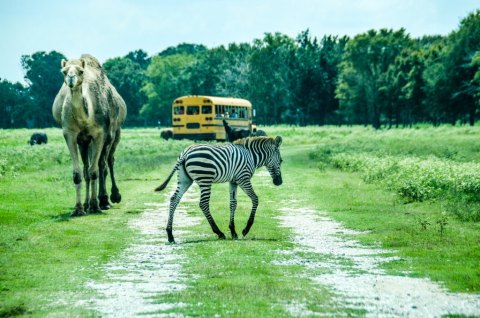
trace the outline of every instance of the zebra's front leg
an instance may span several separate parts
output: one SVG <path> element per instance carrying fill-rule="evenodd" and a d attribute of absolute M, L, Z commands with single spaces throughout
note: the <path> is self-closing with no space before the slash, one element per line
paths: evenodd
<path fill-rule="evenodd" d="M 236 196 L 237 192 L 237 184 L 231 182 L 230 185 L 230 220 L 229 227 L 231 232 L 232 238 L 234 240 L 238 239 L 238 236 L 235 230 L 234 220 L 234 216 L 237 204 Z"/>
<path fill-rule="evenodd" d="M 210 197 L 211 189 L 211 184 L 208 186 L 201 187 L 201 194 L 200 203 L 199 205 L 201 209 L 208 221 L 211 227 L 213 232 L 218 235 L 219 239 L 224 239 L 226 238 L 223 232 L 219 229 L 210 213 L 209 206 Z"/>
<path fill-rule="evenodd" d="M 250 181 L 249 179 L 247 182 L 240 184 L 240 186 L 245 193 L 249 196 L 252 202 L 252 208 L 246 227 L 243 229 L 242 234 L 245 237 L 248 233 L 250 231 L 252 224 L 253 226 L 256 211 L 258 206 L 258 197 L 254 191 Z"/>

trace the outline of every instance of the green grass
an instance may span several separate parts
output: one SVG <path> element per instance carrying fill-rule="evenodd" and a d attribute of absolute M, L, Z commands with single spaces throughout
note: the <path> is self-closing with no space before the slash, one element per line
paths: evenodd
<path fill-rule="evenodd" d="M 139 130 L 127 132 L 124 137 L 124 142 L 130 146 L 125 149 L 121 143 L 118 152 L 124 158 L 130 160 L 132 165 L 123 160 L 118 160 L 117 176 L 124 201 L 104 214 L 77 218 L 69 218 L 75 202 L 75 192 L 71 178 L 71 165 L 68 153 L 60 129 L 48 129 L 49 144 L 31 147 L 25 143 L 32 131 L 26 130 L 14 130 L 0 131 L 0 152 L 8 164 L 0 178 L 0 267 L 0 316 L 7 316 L 17 312 L 42 316 L 51 310 L 46 304 L 54 302 L 60 293 L 80 294 L 85 292 L 84 283 L 89 279 L 102 275 L 98 268 L 125 248 L 134 238 L 134 232 L 126 226 L 128 221 L 145 201 L 152 200 L 153 183 L 142 181 L 153 177 L 144 173 L 153 171 L 153 165 L 159 165 L 161 161 L 170 160 L 174 157 L 154 150 L 164 143 L 169 144 L 156 138 L 154 131 Z M 151 166 L 145 166 L 138 157 L 151 162 Z M 129 138 L 140 141 L 129 142 Z M 143 149 L 152 149 L 148 153 Z M 181 148 L 180 144 L 174 146 Z"/>
<path fill-rule="evenodd" d="M 480 223 L 463 221 L 453 210 L 469 207 L 470 201 L 463 204 L 450 196 L 429 198 L 422 202 L 402 200 L 394 189 L 388 190 L 379 178 L 365 183 L 364 173 L 338 170 L 331 165 L 333 156 L 363 153 L 376 158 L 385 157 L 446 160 L 453 165 L 480 163 L 480 129 L 450 127 L 388 130 L 378 131 L 360 127 L 260 127 L 272 136 L 279 133 L 283 138 L 284 186 L 265 185 L 265 177 L 255 177 L 254 186 L 261 200 L 255 223 L 246 239 L 218 241 L 195 203 L 189 203 L 189 211 L 201 217 L 201 222 L 192 228 L 182 251 L 185 255 L 184 271 L 197 278 L 188 282 L 188 289 L 156 297 L 157 302 L 187 303 L 186 307 L 178 308 L 171 311 L 194 316 L 288 317 L 284 304 L 301 304 L 308 310 L 323 312 L 332 315 L 344 313 L 359 317 L 365 313 L 342 307 L 332 301 L 330 291 L 312 284 L 308 278 L 315 273 L 300 265 L 278 265 L 290 255 L 294 246 L 289 242 L 290 231 L 279 227 L 276 217 L 285 201 L 298 200 L 295 204 L 324 211 L 350 228 L 370 231 L 357 237 L 366 245 L 379 245 L 392 250 L 402 259 L 384 266 L 393 273 L 409 272 L 412 276 L 429 277 L 444 284 L 453 291 L 480 292 Z M 120 255 L 121 251 L 135 240 L 137 234 L 126 225 L 144 209 L 144 203 L 164 200 L 152 191 L 167 175 L 180 152 L 190 141 L 163 141 L 156 129 L 125 129 L 117 154 L 117 177 L 123 201 L 105 214 L 74 218 L 69 217 L 75 198 L 69 155 L 59 129 L 47 129 L 50 144 L 32 147 L 26 143 L 33 130 L 0 130 L 0 317 L 20 315 L 39 317 L 48 315 L 95 316 L 94 312 L 59 302 L 64 295 L 78 295 L 83 299 L 97 296 L 83 286 L 86 281 L 103 277 L 102 265 Z M 213 188 L 211 213 L 228 238 L 228 185 L 218 185 Z M 249 199 L 241 192 L 236 217 L 237 233 L 243 229 L 250 209 Z M 314 261 L 321 261 L 321 256 L 311 253 L 301 256 Z M 443 233 L 437 221 L 447 221 Z"/>

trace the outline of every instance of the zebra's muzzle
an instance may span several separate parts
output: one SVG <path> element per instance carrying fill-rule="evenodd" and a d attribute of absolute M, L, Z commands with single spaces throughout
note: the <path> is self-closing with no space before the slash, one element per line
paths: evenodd
<path fill-rule="evenodd" d="M 281 175 L 277 176 L 276 175 L 273 179 L 273 181 L 274 185 L 279 186 L 280 186 L 283 182 Z"/>

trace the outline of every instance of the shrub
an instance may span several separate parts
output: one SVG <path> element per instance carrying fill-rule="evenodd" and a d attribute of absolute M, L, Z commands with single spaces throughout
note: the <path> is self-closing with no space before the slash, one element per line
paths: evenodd
<path fill-rule="evenodd" d="M 480 204 L 480 163 L 463 163 L 434 157 L 427 159 L 422 159 L 414 157 L 389 156 L 381 157 L 363 153 L 359 154 L 352 154 L 342 153 L 330 156 L 330 163 L 335 167 L 347 171 L 360 172 L 364 181 L 368 183 L 379 182 L 388 188 L 394 191 L 400 196 L 408 201 L 420 201 L 446 197 L 458 202 Z M 454 213 L 464 220 L 480 220 L 480 212 L 478 208 L 467 214 L 464 209 L 459 209 L 463 212 Z"/>

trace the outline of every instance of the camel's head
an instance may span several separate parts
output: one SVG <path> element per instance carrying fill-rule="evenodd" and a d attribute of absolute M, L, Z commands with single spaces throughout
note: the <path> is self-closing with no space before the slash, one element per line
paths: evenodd
<path fill-rule="evenodd" d="M 82 84 L 83 80 L 83 76 L 85 64 L 85 62 L 83 59 L 77 60 L 72 60 L 68 61 L 63 59 L 61 63 L 61 70 L 64 76 L 64 83 L 72 89 L 78 87 Z"/>

